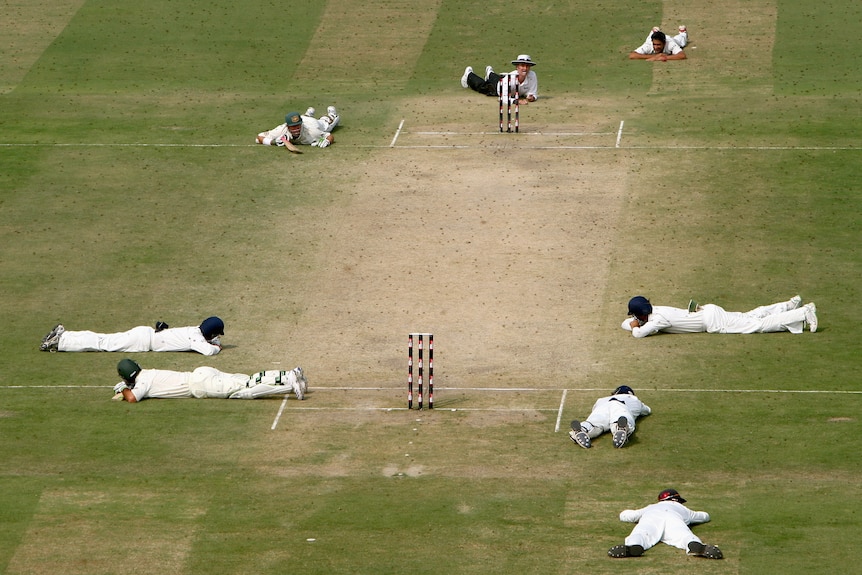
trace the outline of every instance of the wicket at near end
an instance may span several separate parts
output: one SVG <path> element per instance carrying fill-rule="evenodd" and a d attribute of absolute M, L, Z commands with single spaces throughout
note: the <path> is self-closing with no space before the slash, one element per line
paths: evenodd
<path fill-rule="evenodd" d="M 424 342 L 426 337 L 428 342 L 428 409 L 433 409 L 433 333 L 410 333 L 408 336 L 408 409 L 413 409 L 413 376 L 414 338 L 417 338 L 418 348 L 418 398 L 418 410 L 423 409 L 423 387 L 424 367 L 423 362 Z"/>

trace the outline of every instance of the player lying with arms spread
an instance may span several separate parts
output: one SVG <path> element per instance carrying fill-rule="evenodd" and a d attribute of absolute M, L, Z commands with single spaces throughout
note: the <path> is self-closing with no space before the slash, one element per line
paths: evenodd
<path fill-rule="evenodd" d="M 664 489 L 658 496 L 658 502 L 639 509 L 626 509 L 619 514 L 619 520 L 637 524 L 625 539 L 624 544 L 611 547 L 607 554 L 614 558 L 639 557 L 646 551 L 660 542 L 686 551 L 687 555 L 712 559 L 723 559 L 723 553 L 717 546 L 703 543 L 691 530 L 690 526 L 710 522 L 710 517 L 708 512 L 691 510 L 685 506 L 686 500 L 674 489 Z"/>
<path fill-rule="evenodd" d="M 318 118 L 314 117 L 315 111 L 314 107 L 309 107 L 303 116 L 296 112 L 290 112 L 285 117 L 285 122 L 270 130 L 258 134 L 255 141 L 260 144 L 282 146 L 293 153 L 302 154 L 295 144 L 309 145 L 315 147 L 324 148 L 334 143 L 334 138 L 331 132 L 340 123 L 340 118 L 334 106 L 329 106 L 326 114 Z"/>
<path fill-rule="evenodd" d="M 630 59 L 638 59 L 652 61 L 682 60 L 687 58 L 684 48 L 688 42 L 687 30 L 685 26 L 679 26 L 679 34 L 673 37 L 669 37 L 657 27 L 654 27 L 642 45 L 628 54 Z"/>

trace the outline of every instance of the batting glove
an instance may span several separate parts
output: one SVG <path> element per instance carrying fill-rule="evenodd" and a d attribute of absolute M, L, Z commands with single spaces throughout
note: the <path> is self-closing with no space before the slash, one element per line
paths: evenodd
<path fill-rule="evenodd" d="M 114 386 L 113 390 L 115 394 L 122 393 L 123 390 L 128 389 L 129 389 L 128 385 L 124 382 L 120 382 Z"/>
<path fill-rule="evenodd" d="M 327 136 L 325 135 L 323 136 L 322 136 L 315 142 L 316 146 L 320 148 L 324 148 L 330 145 L 331 143 Z"/>

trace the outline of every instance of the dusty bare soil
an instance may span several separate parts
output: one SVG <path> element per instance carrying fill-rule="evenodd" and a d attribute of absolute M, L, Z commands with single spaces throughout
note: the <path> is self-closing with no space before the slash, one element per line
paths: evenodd
<path fill-rule="evenodd" d="M 591 330 L 597 325 L 595 302 L 602 298 L 613 240 L 626 189 L 625 157 L 611 150 L 560 149 L 558 135 L 498 134 L 486 123 L 423 126 L 419 116 L 411 120 L 395 147 L 375 150 L 368 161 L 342 168 L 352 172 L 349 199 L 320 213 L 320 220 L 306 224 L 320 240 L 317 262 L 305 282 L 308 296 L 300 323 L 291 335 L 296 354 L 313 358 L 321 385 L 391 384 L 406 377 L 407 332 L 434 332 L 436 383 L 456 386 L 531 385 L 578 380 L 594 362 Z M 561 132 L 584 130 L 584 126 L 544 126 L 539 129 Z M 422 134 L 427 131 L 449 132 L 454 135 Z M 453 137 L 463 143 L 452 148 Z"/>

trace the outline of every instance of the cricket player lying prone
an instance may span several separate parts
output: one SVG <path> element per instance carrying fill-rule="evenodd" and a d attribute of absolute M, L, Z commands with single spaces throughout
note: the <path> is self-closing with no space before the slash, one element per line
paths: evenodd
<path fill-rule="evenodd" d="M 334 106 L 328 106 L 326 115 L 322 115 L 319 119 L 314 117 L 315 109 L 310 106 L 302 116 L 296 112 L 290 112 L 285 117 L 285 123 L 281 124 L 270 130 L 258 134 L 255 141 L 260 144 L 282 146 L 294 153 L 301 153 L 295 144 L 309 145 L 315 147 L 324 148 L 334 143 L 333 130 L 340 122 L 340 118 Z"/>
<path fill-rule="evenodd" d="M 789 300 L 755 308 L 747 312 L 730 312 L 719 306 L 712 304 L 699 305 L 690 301 L 689 310 L 667 306 L 653 306 L 648 299 L 643 296 L 632 297 L 628 304 L 629 316 L 621 323 L 621 328 L 630 332 L 634 338 L 643 338 L 660 332 L 667 333 L 716 333 L 735 334 L 768 333 L 787 331 L 796 334 L 802 333 L 806 324 L 812 333 L 817 332 L 818 322 L 815 303 L 811 302 L 801 306 L 802 297 L 797 295 Z"/>
<path fill-rule="evenodd" d="M 302 400 L 307 390 L 307 380 L 300 366 L 289 371 L 267 370 L 250 375 L 225 373 L 211 367 L 201 366 L 190 372 L 181 372 L 165 370 L 143 369 L 134 361 L 128 358 L 120 361 L 117 367 L 118 373 L 123 380 L 114 387 L 114 399 L 135 403 L 147 398 L 213 398 L 254 399 L 274 395 L 286 395 L 292 390 L 298 400 Z"/>
<path fill-rule="evenodd" d="M 67 331 L 62 324 L 58 324 L 44 337 L 39 350 L 51 352 L 183 352 L 192 351 L 209 356 L 218 354 L 222 350 L 220 336 L 224 335 L 224 321 L 215 315 L 206 319 L 198 326 L 171 328 L 163 322 L 157 322 L 155 328 L 147 326 L 139 326 L 123 332 L 113 333 L 99 333 L 91 331 Z"/>

